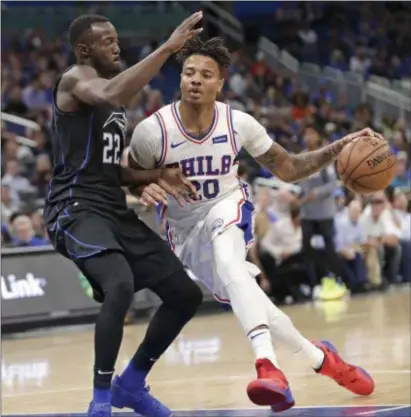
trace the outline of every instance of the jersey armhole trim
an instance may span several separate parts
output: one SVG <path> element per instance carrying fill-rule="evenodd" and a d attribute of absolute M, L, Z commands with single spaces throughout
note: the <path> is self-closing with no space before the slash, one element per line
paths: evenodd
<path fill-rule="evenodd" d="M 238 147 L 236 141 L 233 124 L 233 118 L 232 111 L 231 107 L 227 105 L 226 108 L 227 118 L 229 137 L 230 135 L 230 142 L 235 156 L 237 156 L 239 152 Z"/>
<path fill-rule="evenodd" d="M 168 140 L 166 126 L 163 118 L 159 112 L 157 112 L 153 114 L 156 118 L 160 126 L 161 132 L 161 153 L 160 158 L 157 162 L 157 166 L 162 166 L 166 158 L 168 146 Z"/>
<path fill-rule="evenodd" d="M 52 102 L 53 114 L 54 118 L 57 112 L 59 115 L 66 116 L 72 116 L 81 114 L 80 110 L 81 110 L 79 105 L 79 107 L 76 111 L 72 112 L 66 112 L 60 109 L 57 104 L 57 96 L 58 88 L 62 79 L 63 75 L 72 67 L 69 67 L 62 75 L 58 81 L 57 82 L 53 90 L 52 95 Z"/>

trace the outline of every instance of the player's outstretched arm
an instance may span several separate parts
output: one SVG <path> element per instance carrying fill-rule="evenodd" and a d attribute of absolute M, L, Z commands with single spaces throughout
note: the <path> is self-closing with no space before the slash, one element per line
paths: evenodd
<path fill-rule="evenodd" d="M 306 152 L 299 154 L 290 154 L 282 147 L 278 143 L 273 143 L 267 152 L 255 158 L 258 163 L 268 170 L 274 175 L 286 182 L 295 182 L 307 177 L 320 170 L 334 161 L 338 155 L 347 144 L 354 140 L 368 136 L 377 135 L 371 129 L 367 128 L 351 134 L 333 143 L 315 151 Z"/>
<path fill-rule="evenodd" d="M 143 60 L 109 80 L 100 78 L 97 73 L 93 68 L 86 66 L 77 66 L 67 72 L 63 78 L 66 78 L 65 83 L 69 92 L 77 99 L 90 105 L 109 104 L 118 107 L 128 104 L 133 97 L 153 78 L 171 55 L 181 49 L 185 42 L 201 32 L 203 28 L 194 29 L 195 25 L 202 19 L 202 11 L 195 13 L 180 24 L 165 43 Z"/>
<path fill-rule="evenodd" d="M 186 201 L 191 202 L 197 198 L 197 191 L 191 182 L 184 176 L 179 167 L 175 168 L 163 168 L 146 170 L 137 165 L 130 153 L 128 163 L 129 167 L 122 167 L 122 186 L 129 186 L 132 193 L 144 197 L 150 196 L 157 203 L 167 204 L 166 193 L 175 198 L 182 207 Z"/>

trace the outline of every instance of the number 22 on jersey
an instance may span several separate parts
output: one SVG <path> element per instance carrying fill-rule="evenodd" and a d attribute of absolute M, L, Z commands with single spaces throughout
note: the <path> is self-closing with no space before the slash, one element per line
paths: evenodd
<path fill-rule="evenodd" d="M 113 164 L 118 165 L 120 164 L 121 144 L 121 138 L 119 134 L 115 134 L 108 132 L 104 132 L 103 137 L 104 146 L 103 151 L 103 164 Z"/>

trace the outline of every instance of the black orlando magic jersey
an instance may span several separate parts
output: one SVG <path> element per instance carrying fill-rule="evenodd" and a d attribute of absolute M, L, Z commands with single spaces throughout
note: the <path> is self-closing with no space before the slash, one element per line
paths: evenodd
<path fill-rule="evenodd" d="M 56 107 L 56 94 L 59 82 L 58 82 L 53 93 L 54 99 L 54 111 L 53 128 L 54 132 L 53 145 L 53 176 L 50 183 L 47 204 L 53 206 L 58 203 L 83 202 L 90 203 L 96 209 L 100 208 L 105 211 L 125 210 L 127 208 L 125 196 L 120 184 L 121 158 L 124 147 L 127 121 L 124 110 L 106 105 L 92 106 L 81 103 L 79 109 L 72 113 L 65 113 Z"/>

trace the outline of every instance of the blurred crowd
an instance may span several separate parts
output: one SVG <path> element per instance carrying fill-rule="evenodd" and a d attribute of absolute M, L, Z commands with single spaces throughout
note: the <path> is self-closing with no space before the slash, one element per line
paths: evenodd
<path fill-rule="evenodd" d="M 256 244 L 250 251 L 250 260 L 258 265 L 263 272 L 259 279 L 261 287 L 276 299 L 277 303 L 305 301 L 314 297 L 324 300 L 332 300 L 344 297 L 349 289 L 352 295 L 369 291 L 384 291 L 388 286 L 411 282 L 411 228 L 410 197 L 406 190 L 396 187 L 390 187 L 384 192 L 379 192 L 367 198 L 352 193 L 338 186 L 333 166 L 319 173 L 295 185 L 283 184 L 275 179 L 256 179 L 254 183 L 256 210 Z"/>
<path fill-rule="evenodd" d="M 397 172 L 392 184 L 385 193 L 378 193 L 367 200 L 342 188 L 332 166 L 297 184 L 284 184 L 263 169 L 245 152 L 240 153 L 240 176 L 254 186 L 256 209 L 256 243 L 248 256 L 261 268 L 260 284 L 269 293 L 276 297 L 278 302 L 297 302 L 313 296 L 319 284 L 323 283 L 318 297 L 325 299 L 339 298 L 349 289 L 352 293 L 385 289 L 387 285 L 410 281 L 411 252 L 410 239 L 410 133 L 405 120 L 386 117 L 375 121 L 372 105 L 365 103 L 352 107 L 343 91 L 340 96 L 331 100 L 326 82 L 313 92 L 301 89 L 298 78 L 271 69 L 262 53 L 251 54 L 240 49 L 234 51 L 232 64 L 225 74 L 226 86 L 220 98 L 235 108 L 252 114 L 265 126 L 271 138 L 292 152 L 313 150 L 350 132 L 368 126 L 383 133 L 397 157 Z M 1 225 L 3 246 L 19 247 L 45 245 L 48 241 L 41 212 L 51 175 L 52 89 L 57 77 L 74 59 L 62 38 L 48 40 L 42 37 L 41 32 L 33 30 L 23 34 L 14 35 L 3 41 L 2 62 L 2 110 L 8 117 L 2 117 L 1 186 Z M 399 58 L 402 66 L 409 59 L 400 47 L 391 49 L 392 43 L 406 38 L 401 25 L 393 36 L 390 18 L 384 15 L 379 25 L 367 17 L 367 7 L 363 7 L 354 41 L 350 42 L 350 32 L 344 32 L 344 40 L 354 47 L 342 51 L 351 55 L 346 60 L 347 65 L 359 67 L 355 62 L 359 46 L 367 51 L 370 69 L 378 59 L 390 65 Z M 160 75 L 174 86 L 170 98 L 161 87 L 161 83 L 154 82 L 137 95 L 127 110 L 130 133 L 139 121 L 155 112 L 172 98 L 178 98 L 178 68 L 170 61 Z M 306 43 L 318 42 L 322 32 L 309 33 L 324 22 L 324 12 L 304 6 L 303 11 L 308 26 L 298 28 L 300 53 L 304 54 Z M 154 41 L 136 50 L 124 48 L 125 66 L 147 55 L 157 45 Z M 275 16 L 278 21 L 288 22 L 291 15 L 284 10 Z M 386 76 L 394 77 L 391 66 L 387 69 Z M 331 23 L 327 30 L 337 33 Z M 391 58 L 387 61 L 387 55 L 380 54 L 386 50 Z M 25 118 L 24 124 L 13 116 Z M 330 54 L 336 56 L 335 47 Z"/>
<path fill-rule="evenodd" d="M 330 66 L 344 71 L 349 70 L 366 75 L 375 75 L 394 79 L 409 78 L 411 73 L 411 54 L 409 46 L 411 39 L 409 28 L 411 23 L 411 6 L 405 2 L 281 2 L 274 14 L 266 14 L 252 19 L 252 26 L 258 25 L 259 33 L 271 39 L 301 61 L 313 62 L 325 66 Z M 249 19 L 245 18 L 244 24 L 247 25 Z"/>

